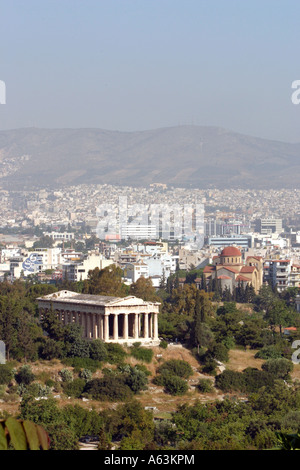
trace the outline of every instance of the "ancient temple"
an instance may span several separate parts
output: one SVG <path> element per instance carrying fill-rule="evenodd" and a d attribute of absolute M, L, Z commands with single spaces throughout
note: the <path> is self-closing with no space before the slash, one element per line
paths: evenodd
<path fill-rule="evenodd" d="M 39 298 L 37 299 L 40 314 L 40 318 L 51 309 L 56 312 L 59 319 L 63 324 L 74 323 L 79 324 L 82 328 L 84 338 L 92 339 L 100 339 L 106 342 L 129 343 L 140 342 L 144 344 L 155 345 L 159 343 L 158 336 L 158 317 L 160 302 L 146 302 L 141 299 L 134 296 L 128 296 L 123 298 L 107 296 L 82 294 L 66 290 L 62 290 Z"/>

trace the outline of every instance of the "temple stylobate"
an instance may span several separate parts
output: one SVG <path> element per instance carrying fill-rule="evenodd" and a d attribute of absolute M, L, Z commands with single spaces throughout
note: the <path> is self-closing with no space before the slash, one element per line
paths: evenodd
<path fill-rule="evenodd" d="M 132 343 L 137 342 L 152 345 L 158 344 L 158 317 L 160 302 L 146 302 L 141 299 L 134 296 L 120 297 L 116 297 L 97 295 L 82 294 L 65 290 L 57 292 L 41 297 L 37 299 L 41 319 L 46 311 L 52 310 L 56 312 L 59 319 L 63 324 L 74 323 L 79 324 L 82 329 L 84 337 L 88 339 L 100 339 L 106 342 Z"/>

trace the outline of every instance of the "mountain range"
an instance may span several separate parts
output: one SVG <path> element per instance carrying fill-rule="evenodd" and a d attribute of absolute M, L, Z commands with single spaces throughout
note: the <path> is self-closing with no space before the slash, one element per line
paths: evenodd
<path fill-rule="evenodd" d="M 209 126 L 176 126 L 143 131 L 125 132 L 89 128 L 77 129 L 52 129 L 26 128 L 0 131 L 0 186 L 4 188 L 27 189 L 35 187 L 61 187 L 79 184 L 110 184 L 128 186 L 146 186 L 152 183 L 162 183 L 176 187 L 207 188 L 275 189 L 286 188 L 295 189 L 300 187 L 300 143 L 288 143 L 245 135 L 221 128 Z"/>

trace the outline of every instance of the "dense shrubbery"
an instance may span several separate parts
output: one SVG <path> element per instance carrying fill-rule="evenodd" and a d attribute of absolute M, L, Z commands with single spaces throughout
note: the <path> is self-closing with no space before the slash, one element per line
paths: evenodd
<path fill-rule="evenodd" d="M 258 351 L 257 352 L 255 355 L 255 358 L 263 359 L 267 360 L 268 359 L 275 359 L 280 358 L 282 357 L 282 353 L 279 348 L 274 345 L 269 345 L 271 346 L 265 346 Z"/>
<path fill-rule="evenodd" d="M 298 448 L 295 440 L 294 445 L 289 437 L 293 432 L 296 436 L 299 427 L 300 419 L 299 412 L 293 410 L 299 409 L 300 401 L 300 390 L 294 387 L 290 388 L 276 382 L 274 386 L 265 386 L 258 392 L 251 395 L 247 402 L 227 399 L 210 403 L 195 402 L 191 405 L 185 404 L 178 407 L 171 417 L 170 421 L 154 424 L 152 413 L 144 409 L 141 403 L 131 399 L 115 409 L 107 408 L 98 413 L 94 410 L 88 410 L 78 405 L 61 407 L 53 399 L 37 401 L 31 398 L 23 398 L 21 406 L 21 418 L 30 420 L 43 426 L 50 436 L 52 450 L 77 450 L 79 438 L 86 435 L 101 436 L 99 448 L 105 450 L 110 449 L 113 442 L 119 441 L 121 450 L 175 450 L 245 450 L 283 448 Z"/>
<path fill-rule="evenodd" d="M 128 365 L 120 366 L 115 370 L 105 369 L 103 370 L 104 376 L 100 378 L 91 379 L 87 381 L 81 382 L 82 386 L 81 392 L 79 396 L 83 396 L 101 401 L 123 401 L 129 398 L 134 394 L 137 394 L 146 389 L 148 384 L 147 373 L 140 368 L 131 366 L 127 364 Z"/>
<path fill-rule="evenodd" d="M 63 384 L 63 392 L 68 396 L 70 396 L 74 398 L 80 398 L 84 392 L 86 386 L 86 382 L 84 379 L 78 378 L 73 379 L 75 380 L 68 381 Z"/>
<path fill-rule="evenodd" d="M 107 353 L 107 357 L 106 361 L 111 364 L 119 364 L 123 363 L 127 355 L 127 354 L 123 347 L 120 345 L 116 343 L 106 343 L 105 346 Z"/>
<path fill-rule="evenodd" d="M 12 369 L 8 364 L 0 364 L 0 385 L 9 384 L 9 383 L 12 379 L 14 376 Z"/>
<path fill-rule="evenodd" d="M 31 384 L 34 380 L 35 379 L 35 375 L 32 373 L 31 368 L 29 365 L 23 365 L 15 375 L 15 379 L 18 384 L 22 384 L 27 385 Z"/>
<path fill-rule="evenodd" d="M 186 380 L 193 374 L 193 370 L 188 362 L 181 360 L 169 360 L 162 364 L 158 369 L 158 375 L 153 379 L 153 383 L 160 386 L 164 386 L 166 393 L 173 395 L 181 395 L 185 394 L 188 390 L 188 385 Z"/>
<path fill-rule="evenodd" d="M 197 389 L 202 393 L 210 393 L 214 391 L 213 386 L 211 380 L 207 379 L 200 379 L 197 385 Z"/>
<path fill-rule="evenodd" d="M 165 392 L 171 395 L 184 395 L 188 390 L 188 386 L 187 382 L 183 379 L 177 376 L 173 375 L 168 375 L 168 374 L 164 376 L 164 382 Z"/>
<path fill-rule="evenodd" d="M 276 380 L 287 380 L 291 377 L 289 375 L 293 368 L 293 364 L 288 360 L 284 358 L 280 358 L 276 359 L 270 359 L 263 364 L 262 365 L 262 370 L 257 370 L 259 369 L 249 367 L 240 372 L 230 370 L 226 370 L 217 376 L 215 379 L 216 386 L 220 389 L 225 392 L 239 391 L 243 393 L 252 393 L 257 391 L 264 386 L 273 386 Z"/>
<path fill-rule="evenodd" d="M 221 374 L 217 375 L 215 379 L 216 387 L 225 392 L 231 392 L 238 391 L 242 393 L 250 393 L 254 392 L 258 390 L 264 386 L 272 386 L 275 379 L 273 375 L 265 371 L 263 371 L 253 368 L 246 368 L 243 372 L 239 372 L 230 370 L 224 370 Z"/>
<path fill-rule="evenodd" d="M 176 359 L 167 361 L 161 365 L 158 369 L 158 373 L 164 375 L 164 374 L 168 374 L 178 376 L 178 377 L 187 379 L 188 378 L 193 374 L 193 371 L 191 366 L 188 362 L 181 360 L 174 360 Z"/>
<path fill-rule="evenodd" d="M 137 359 L 142 361 L 144 362 L 151 363 L 151 362 L 153 358 L 153 352 L 151 349 L 143 347 L 140 346 L 140 343 L 136 343 L 138 344 L 134 344 L 131 349 L 131 355 Z"/>
<path fill-rule="evenodd" d="M 104 401 L 109 401 L 113 402 L 118 401 L 124 401 L 131 397 L 133 393 L 128 385 L 126 385 L 125 380 L 120 380 L 120 377 L 116 375 L 108 375 L 108 374 L 102 378 L 97 378 L 92 380 L 88 382 L 85 388 L 85 395 L 95 400 Z"/>
<path fill-rule="evenodd" d="M 284 380 L 289 380 L 290 378 L 290 372 L 292 372 L 293 368 L 293 364 L 290 360 L 283 358 L 277 358 L 275 359 L 271 359 L 267 360 L 263 365 L 262 363 L 262 369 L 273 375 L 276 378 Z"/>

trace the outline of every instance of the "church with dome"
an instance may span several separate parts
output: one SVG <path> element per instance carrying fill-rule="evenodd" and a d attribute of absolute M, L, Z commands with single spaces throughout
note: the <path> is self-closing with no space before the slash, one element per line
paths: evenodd
<path fill-rule="evenodd" d="M 212 265 L 205 266 L 203 273 L 206 283 L 208 284 L 210 280 L 218 281 L 222 291 L 227 288 L 231 292 L 233 292 L 234 288 L 241 285 L 244 287 L 251 285 L 257 294 L 263 283 L 263 261 L 262 257 L 256 256 L 249 256 L 244 260 L 241 252 L 237 247 L 231 246 L 223 249 L 219 256 L 214 256 Z"/>

